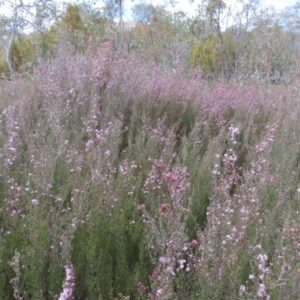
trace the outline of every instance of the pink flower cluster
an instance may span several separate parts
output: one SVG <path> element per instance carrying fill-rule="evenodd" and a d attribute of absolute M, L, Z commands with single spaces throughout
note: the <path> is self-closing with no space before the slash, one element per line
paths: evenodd
<path fill-rule="evenodd" d="M 75 280 L 73 271 L 73 267 L 70 263 L 65 266 L 66 278 L 63 284 L 63 291 L 60 296 L 59 300 L 66 300 L 73 299 L 73 289 L 75 284 L 74 280 Z"/>

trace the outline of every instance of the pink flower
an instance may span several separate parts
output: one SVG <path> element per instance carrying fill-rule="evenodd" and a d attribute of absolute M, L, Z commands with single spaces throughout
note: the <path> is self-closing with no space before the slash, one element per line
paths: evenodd
<path fill-rule="evenodd" d="M 259 284 L 259 289 L 257 293 L 257 296 L 260 298 L 266 297 L 267 296 L 266 289 L 265 285 L 263 284 Z"/>
<path fill-rule="evenodd" d="M 73 272 L 73 268 L 72 264 L 69 264 L 65 266 L 66 278 L 63 284 L 63 291 L 60 296 L 59 300 L 65 300 L 72 299 L 73 297 L 74 276 Z"/>
<path fill-rule="evenodd" d="M 160 269 L 159 268 L 155 268 L 152 274 L 147 277 L 150 279 L 152 279 L 157 277 L 160 273 Z"/>
<path fill-rule="evenodd" d="M 189 246 L 194 247 L 195 247 L 195 248 L 199 246 L 199 244 L 194 238 L 189 244 Z"/>
<path fill-rule="evenodd" d="M 241 285 L 240 288 L 240 293 L 242 294 L 246 292 L 246 288 L 245 285 Z"/>
<path fill-rule="evenodd" d="M 160 257 L 159 260 L 162 264 L 164 264 L 169 260 L 165 257 Z"/>
<path fill-rule="evenodd" d="M 38 205 L 39 204 L 38 200 L 34 199 L 31 200 L 33 201 L 31 201 L 33 205 Z"/>
<path fill-rule="evenodd" d="M 165 212 L 168 210 L 168 205 L 164 203 L 160 205 L 160 211 L 164 213 Z"/>
<path fill-rule="evenodd" d="M 154 161 L 154 165 L 157 169 L 159 172 L 161 170 L 164 164 L 163 165 L 163 160 L 159 159 L 161 160 L 156 160 Z"/>
<path fill-rule="evenodd" d="M 145 210 L 146 209 L 146 205 L 145 204 L 141 204 L 137 207 L 141 210 Z"/>
<path fill-rule="evenodd" d="M 184 268 L 184 263 L 185 265 L 186 261 L 184 258 L 183 260 L 179 260 L 178 262 L 179 264 L 179 268 L 182 269 Z"/>

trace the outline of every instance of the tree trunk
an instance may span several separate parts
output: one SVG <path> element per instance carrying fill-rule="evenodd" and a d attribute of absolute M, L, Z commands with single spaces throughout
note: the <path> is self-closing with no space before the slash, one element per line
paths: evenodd
<path fill-rule="evenodd" d="M 4 40 L 2 36 L 0 36 L 0 43 L 3 47 L 6 53 L 6 61 L 8 65 L 11 75 L 13 76 L 15 75 L 15 71 L 13 66 L 12 63 L 12 56 L 11 58 L 13 42 L 15 34 L 15 30 L 13 26 L 12 30 L 11 35 L 9 42 L 9 44 L 7 45 Z"/>

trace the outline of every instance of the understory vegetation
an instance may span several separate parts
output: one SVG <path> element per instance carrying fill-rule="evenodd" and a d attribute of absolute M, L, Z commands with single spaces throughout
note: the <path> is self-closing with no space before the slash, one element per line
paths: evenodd
<path fill-rule="evenodd" d="M 124 1 L 105 0 L 102 8 L 95 7 L 93 1 L 64 5 L 62 12 L 56 2 L 42 0 L 13 2 L 4 0 L 0 5 L 0 300 L 101 300 L 156 300 L 160 299 L 171 300 L 300 300 L 300 159 L 299 16 L 300 4 L 280 11 L 262 6 L 257 1 L 234 2 L 229 5 L 220 0 L 201 0 L 194 16 L 173 10 L 174 1 L 166 1 L 170 6 L 154 6 L 145 2 L 137 3 L 132 10 L 133 22 L 124 22 Z"/>
<path fill-rule="evenodd" d="M 115 50 L 110 42 L 98 44 L 90 38 L 84 53 L 76 51 L 71 43 L 64 43 L 57 47 L 51 60 L 40 58 L 30 74 L 18 75 L 11 81 L 1 82 L 0 126 L 0 299 L 189 299 L 193 300 L 232 299 L 300 299 L 300 219 L 299 215 L 300 187 L 300 122 L 300 93 L 298 81 L 286 86 L 250 83 L 238 84 L 220 80 L 212 82 L 204 80 L 200 69 L 186 69 L 179 59 L 173 69 L 168 69 L 130 53 Z"/>

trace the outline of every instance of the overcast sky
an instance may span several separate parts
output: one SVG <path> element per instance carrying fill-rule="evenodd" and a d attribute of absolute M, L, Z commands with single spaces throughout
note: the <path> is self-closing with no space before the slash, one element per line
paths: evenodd
<path fill-rule="evenodd" d="M 166 4 L 165 0 L 124 0 L 125 6 L 125 19 L 130 19 L 131 12 L 131 8 L 136 4 L 142 2 L 152 3 L 154 5 L 162 5 Z M 175 12 L 180 10 L 191 14 L 196 11 L 197 4 L 201 2 L 201 0 L 194 0 L 192 4 L 189 0 L 174 0 L 178 3 L 175 8 Z M 264 5 L 268 6 L 272 5 L 277 9 L 283 9 L 286 7 L 292 6 L 299 2 L 300 0 L 261 0 Z M 69 3 L 67 2 L 76 3 L 80 3 L 80 0 L 55 0 L 59 3 Z M 9 8 L 1 6 L 0 9 L 0 13 L 4 14 L 9 13 Z M 224 0 L 227 5 L 230 5 L 236 3 L 236 0 Z M 28 1 L 23 0 L 25 4 Z M 99 0 L 99 4 L 103 1 Z"/>
<path fill-rule="evenodd" d="M 296 4 L 298 2 L 300 2 L 300 0 L 262 0 L 262 3 L 267 6 L 274 6 L 275 9 L 283 9 L 286 7 L 292 6 Z M 201 2 L 200 1 L 194 0 L 194 4 L 191 4 L 189 0 L 177 0 L 176 10 L 181 10 L 185 12 L 192 13 L 194 12 L 197 6 L 197 3 Z M 151 3 L 155 5 L 161 4 L 165 4 L 164 0 L 147 0 L 141 1 L 137 0 L 131 1 L 133 0 L 125 0 L 125 4 L 126 14 L 130 14 L 131 7 L 133 7 L 136 3 L 143 2 Z M 229 5 L 236 2 L 236 0 L 224 0 L 227 5 Z"/>

